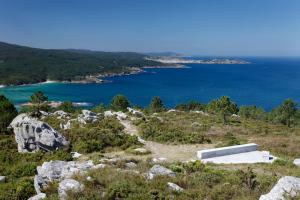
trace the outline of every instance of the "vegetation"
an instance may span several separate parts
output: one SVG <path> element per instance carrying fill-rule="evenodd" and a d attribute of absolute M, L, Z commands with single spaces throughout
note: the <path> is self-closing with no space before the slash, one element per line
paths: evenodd
<path fill-rule="evenodd" d="M 128 107 L 130 107 L 130 103 L 128 99 L 123 95 L 117 95 L 111 100 L 110 107 L 111 109 L 115 111 L 121 111 L 126 112 Z"/>
<path fill-rule="evenodd" d="M 144 59 L 145 55 L 136 53 L 121 52 L 117 53 L 103 52 L 83 50 L 53 50 L 32 48 L 0 42 L 0 84 L 8 85 L 12 84 L 15 85 L 35 83 L 42 82 L 48 80 L 68 81 L 81 79 L 85 77 L 85 76 L 108 73 L 117 73 L 128 72 L 132 67 L 155 66 L 164 64 Z"/>
<path fill-rule="evenodd" d="M 2 132 L 6 132 L 7 130 L 7 128 L 10 123 L 17 114 L 17 111 L 13 104 L 4 96 L 2 95 L 0 95 L 0 129 L 0 133 Z"/>
<path fill-rule="evenodd" d="M 166 110 L 165 106 L 164 106 L 163 102 L 160 97 L 156 96 L 154 97 L 153 97 L 149 106 L 147 109 L 148 112 L 153 113 L 161 112 Z"/>
<path fill-rule="evenodd" d="M 35 116 L 39 116 L 41 110 L 46 111 L 49 109 L 48 104 L 47 106 L 48 97 L 44 95 L 44 93 L 40 91 L 35 92 L 30 98 L 30 103 L 32 104 L 31 108 L 33 112 L 32 115 Z"/>
<path fill-rule="evenodd" d="M 35 194 L 33 183 L 36 167 L 46 161 L 53 160 L 72 160 L 70 152 L 76 151 L 85 155 L 79 159 L 91 159 L 96 163 L 102 158 L 123 158 L 118 161 L 105 163 L 109 166 L 103 169 L 91 170 L 84 174 L 76 174 L 73 178 L 78 180 L 85 185 L 84 191 L 77 193 L 68 193 L 70 199 L 129 199 L 171 199 L 246 200 L 258 199 L 260 195 L 268 192 L 279 178 L 286 175 L 300 177 L 300 168 L 293 165 L 292 161 L 300 155 L 300 130 L 298 114 L 298 109 L 295 102 L 287 100 L 269 113 L 255 106 L 243 106 L 239 108 L 226 96 L 206 104 L 193 101 L 175 107 L 181 111 L 163 112 L 164 106 L 160 98 L 154 98 L 150 106 L 144 109 L 152 112 L 145 112 L 146 116 L 133 122 L 138 126 L 140 135 L 143 139 L 171 145 L 186 144 L 187 148 L 195 145 L 197 149 L 208 146 L 215 147 L 235 145 L 250 142 L 254 142 L 260 145 L 261 149 L 269 151 L 280 159 L 271 164 L 256 164 L 224 165 L 204 164 L 199 161 L 191 162 L 182 162 L 172 161 L 160 163 L 176 173 L 176 177 L 157 176 L 152 181 L 145 179 L 144 174 L 155 164 L 149 159 L 153 155 L 149 151 L 145 153 L 134 153 L 136 148 L 142 146 L 139 142 L 137 137 L 125 133 L 123 125 L 114 117 L 105 117 L 96 122 L 84 125 L 72 120 L 71 130 L 64 130 L 60 128 L 60 123 L 65 123 L 67 119 L 59 119 L 54 116 L 48 116 L 43 119 L 67 138 L 71 144 L 69 148 L 49 153 L 40 152 L 32 153 L 18 153 L 16 143 L 13 134 L 0 134 L 0 175 L 6 176 L 6 183 L 0 183 L 0 199 L 27 199 Z M 126 111 L 130 104 L 126 97 L 119 95 L 112 100 L 110 107 L 117 111 Z M 11 112 L 15 116 L 17 112 L 13 106 L 4 96 L 0 96 L 0 117 L 4 117 L 3 113 Z M 71 119 L 76 119 L 80 110 L 75 110 L 71 102 L 65 102 L 58 108 L 70 113 Z M 57 200 L 57 181 L 46 190 L 47 199 Z M 170 189 L 167 184 L 169 182 L 175 183 L 184 189 L 181 193 Z M 46 98 L 41 92 L 33 96 L 34 102 L 43 102 Z M 109 108 L 102 104 L 93 109 L 97 112 L 103 112 Z M 129 161 L 137 164 L 134 170 L 128 169 L 126 165 Z M 8 124 L 13 117 L 6 118 Z M 226 124 L 224 124 L 224 114 L 226 119 Z M 231 116 L 238 113 L 240 116 Z M 6 131 L 1 129 L 1 133 Z M 87 180 L 88 175 L 91 179 Z"/>
<path fill-rule="evenodd" d="M 60 110 L 62 110 L 66 112 L 71 113 L 75 112 L 76 109 L 75 108 L 72 102 L 68 101 L 63 102 L 60 106 L 59 105 L 57 109 Z"/>

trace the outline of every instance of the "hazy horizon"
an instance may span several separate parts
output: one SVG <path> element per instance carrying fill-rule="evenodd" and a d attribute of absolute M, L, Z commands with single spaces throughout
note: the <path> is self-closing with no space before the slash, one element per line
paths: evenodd
<path fill-rule="evenodd" d="M 91 0 L 83 1 L 75 0 L 71 2 L 64 0 L 43 1 L 33 0 L 22 1 L 13 0 L 0 0 L 0 24 L 1 28 L 0 41 L 37 48 L 56 49 L 82 49 L 102 51 L 125 51 L 146 53 L 151 52 L 174 52 L 186 55 L 213 56 L 235 56 L 300 57 L 300 2 L 296 0 L 285 1 L 281 0 L 249 1 L 229 0 L 225 2 L 217 1 L 210 2 L 202 0 L 198 1 L 192 0 L 187 3 L 179 0 L 169 1 L 158 1 L 134 0 L 126 2 L 116 0 L 108 1 L 97 1 Z"/>

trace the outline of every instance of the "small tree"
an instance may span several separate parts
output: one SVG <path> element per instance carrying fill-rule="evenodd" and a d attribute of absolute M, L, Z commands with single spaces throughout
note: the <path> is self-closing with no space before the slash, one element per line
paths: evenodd
<path fill-rule="evenodd" d="M 160 97 L 156 96 L 154 97 L 153 97 L 149 106 L 148 109 L 151 113 L 160 112 L 164 111 L 165 110 L 165 106 L 164 106 L 163 102 Z"/>
<path fill-rule="evenodd" d="M 227 124 L 228 120 L 227 121 L 227 117 L 238 112 L 238 108 L 236 104 L 230 100 L 230 98 L 226 96 L 222 96 L 218 101 L 217 99 L 216 106 L 217 112 L 221 114 L 222 118 L 224 124 Z"/>
<path fill-rule="evenodd" d="M 63 110 L 63 111 L 71 113 L 75 112 L 75 108 L 72 102 L 68 101 L 64 102 L 58 107 L 59 110 Z"/>
<path fill-rule="evenodd" d="M 111 109 L 115 111 L 121 111 L 126 112 L 128 107 L 130 107 L 130 103 L 128 99 L 123 95 L 117 95 L 111 100 L 110 107 Z"/>
<path fill-rule="evenodd" d="M 295 102 L 291 99 L 286 99 L 278 108 L 278 110 L 279 118 L 282 119 L 283 123 L 290 127 L 292 122 L 293 122 L 296 115 L 297 110 L 297 106 L 296 102 Z"/>
<path fill-rule="evenodd" d="M 6 132 L 7 130 L 7 128 L 10 123 L 17 115 L 18 114 L 16 109 L 12 103 L 3 95 L 0 95 L 0 128 L 0 132 Z"/>
<path fill-rule="evenodd" d="M 46 102 L 48 101 L 48 97 L 44 95 L 44 93 L 40 91 L 39 91 L 35 93 L 30 97 L 30 103 L 32 103 L 33 113 L 33 115 L 38 116 L 40 116 L 40 111 L 43 110 L 41 109 L 46 110 L 42 108 L 47 108 L 47 106 Z"/>
<path fill-rule="evenodd" d="M 104 103 L 100 103 L 100 104 L 92 109 L 94 112 L 101 113 L 105 111 L 106 109 L 106 105 L 105 107 Z"/>

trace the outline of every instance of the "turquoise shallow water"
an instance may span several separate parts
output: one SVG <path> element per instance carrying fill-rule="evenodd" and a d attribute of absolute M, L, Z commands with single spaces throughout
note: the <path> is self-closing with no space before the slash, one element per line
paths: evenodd
<path fill-rule="evenodd" d="M 252 64 L 242 65 L 207 65 L 193 64 L 187 65 L 191 68 L 177 69 L 147 69 L 148 73 L 110 78 L 108 79 L 114 82 L 102 84 L 65 84 L 61 83 L 41 84 L 26 86 L 0 88 L 0 93 L 5 95 L 16 104 L 27 102 L 30 95 L 39 89 L 49 96 L 49 100 L 55 100 L 63 101 L 68 100 L 76 102 L 86 102 L 95 105 L 101 102 L 108 103 L 113 96 L 117 94 L 123 94 L 127 96 L 133 104 L 144 106 L 147 105 L 153 96 L 160 96 L 169 108 L 179 103 L 194 99 L 204 103 L 223 95 L 227 95 L 240 105 L 253 104 L 264 107 L 265 109 L 269 110 L 280 103 L 286 98 L 292 98 L 300 103 L 300 58 L 245 58 Z"/>

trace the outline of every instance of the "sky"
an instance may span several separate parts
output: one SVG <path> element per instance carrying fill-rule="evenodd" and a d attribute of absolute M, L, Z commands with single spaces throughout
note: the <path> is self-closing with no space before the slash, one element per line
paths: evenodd
<path fill-rule="evenodd" d="M 294 0 L 0 0 L 0 41 L 41 48 L 69 48 L 108 51 L 162 52 L 169 51 L 192 55 L 241 56 L 300 56 L 300 0 Z"/>

